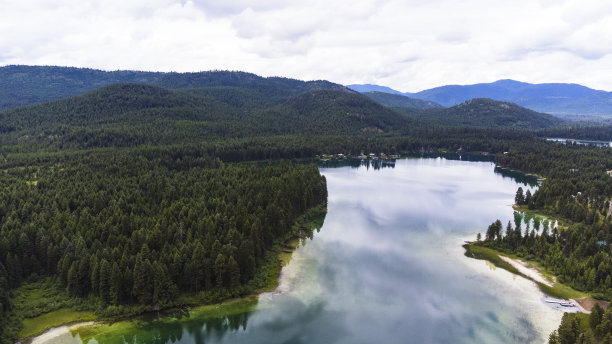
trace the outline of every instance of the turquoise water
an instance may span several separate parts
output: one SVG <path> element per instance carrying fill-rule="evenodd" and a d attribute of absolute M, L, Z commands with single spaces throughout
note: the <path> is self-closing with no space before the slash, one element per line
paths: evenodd
<path fill-rule="evenodd" d="M 227 307 L 227 315 L 214 314 L 194 312 L 189 319 L 167 319 L 156 321 L 129 321 L 112 325 L 61 328 L 34 342 L 39 343 L 104 343 L 461 343 L 545 343 L 551 330 L 558 326 L 562 313 L 543 302 L 544 297 L 533 283 L 491 266 L 487 262 L 465 258 L 462 246 L 464 240 L 474 240 L 478 232 L 484 233 L 491 222 L 499 218 L 504 224 L 513 219 L 512 205 L 517 186 L 532 187 L 497 170 L 492 162 L 474 162 L 429 158 L 396 160 L 395 166 L 375 168 L 360 165 L 321 169 L 328 182 L 329 198 L 328 213 L 321 231 L 296 250 L 291 261 L 282 271 L 279 287 L 275 292 L 262 294 L 258 299 Z"/>

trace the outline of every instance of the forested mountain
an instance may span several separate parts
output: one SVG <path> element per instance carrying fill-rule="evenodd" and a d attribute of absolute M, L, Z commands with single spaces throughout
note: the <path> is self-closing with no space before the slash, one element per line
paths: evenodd
<path fill-rule="evenodd" d="M 356 93 L 342 89 L 338 91 L 314 91 L 291 97 L 277 95 L 274 101 L 248 89 L 228 87 L 218 87 L 181 90 L 169 90 L 155 86 L 139 84 L 116 84 L 92 91 L 79 96 L 0 112 L 0 127 L 5 134 L 0 139 L 3 144 L 35 147 L 68 148 L 83 148 L 121 146 L 134 146 L 144 144 L 179 144 L 200 142 L 204 140 L 293 134 L 308 135 L 348 135 L 366 132 L 387 132 L 405 129 L 409 123 L 408 119 Z M 283 93 L 299 93 L 295 88 Z"/>
<path fill-rule="evenodd" d="M 269 77 L 265 78 L 251 73 L 228 71 L 207 71 L 209 72 L 186 73 L 170 73 L 163 75 L 153 83 L 162 87 L 173 89 L 212 87 L 236 87 L 254 92 L 259 96 L 276 99 L 295 95 L 309 91 L 320 90 L 347 90 L 341 85 L 332 83 L 324 80 L 310 81 L 303 81 L 280 77 Z"/>
<path fill-rule="evenodd" d="M 344 89 L 343 86 L 326 81 L 314 81 L 306 82 L 293 79 L 278 77 L 263 78 L 252 73 L 224 71 L 214 71 L 191 73 L 173 73 L 126 71 L 106 71 L 84 68 L 45 66 L 5 66 L 0 68 L 0 111 L 5 109 L 78 95 L 84 92 L 117 83 L 146 83 L 172 89 L 181 88 L 222 87 L 236 87 L 253 91 L 260 97 L 266 97 L 270 101 L 276 101 L 280 98 L 299 94 L 303 92 L 323 89 L 336 90 Z"/>
<path fill-rule="evenodd" d="M 136 83 L 148 83 L 157 79 L 163 73 L 131 71 L 114 71 L 110 72 L 86 68 L 58 67 L 50 66 L 30 66 L 12 65 L 0 67 L 0 110 L 77 95 L 87 91 L 111 84 L 129 82 Z"/>
<path fill-rule="evenodd" d="M 383 92 L 372 91 L 363 93 L 362 94 L 371 99 L 387 107 L 394 108 L 408 108 L 421 110 L 424 109 L 438 108 L 442 107 L 442 106 L 434 102 L 417 99 L 397 94 L 387 93 Z"/>
<path fill-rule="evenodd" d="M 612 116 L 612 92 L 596 90 L 577 84 L 549 83 L 533 84 L 510 80 L 499 80 L 495 82 L 469 85 L 448 85 L 425 90 L 414 93 L 402 93 L 382 86 L 370 85 L 350 85 L 349 88 L 362 92 L 377 91 L 395 94 L 401 94 L 414 98 L 432 101 L 447 107 L 453 106 L 475 98 L 489 98 L 500 101 L 511 102 L 535 111 L 564 116 L 595 115 L 607 115 Z"/>
<path fill-rule="evenodd" d="M 421 112 L 416 112 L 410 109 L 397 109 L 420 122 L 453 127 L 487 127 L 521 129 L 529 130 L 553 127 L 562 123 L 561 120 L 551 115 L 540 113 L 524 108 L 512 103 L 501 102 L 483 98 L 477 98 L 449 108 L 439 108 Z"/>

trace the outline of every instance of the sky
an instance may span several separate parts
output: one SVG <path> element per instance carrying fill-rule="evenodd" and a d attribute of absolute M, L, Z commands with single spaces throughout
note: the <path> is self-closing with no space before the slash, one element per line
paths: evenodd
<path fill-rule="evenodd" d="M 0 0 L 0 64 L 53 65 L 95 68 L 104 70 L 191 71 L 220 70 L 241 70 L 265 76 L 282 76 L 305 80 L 324 79 L 343 84 L 370 83 L 388 86 L 404 92 L 412 92 L 448 84 L 468 84 L 506 79 L 535 83 L 552 82 L 578 83 L 594 88 L 612 91 L 612 1 L 598 0 L 260 0 L 111 0 L 100 1 L 79 0 Z"/>

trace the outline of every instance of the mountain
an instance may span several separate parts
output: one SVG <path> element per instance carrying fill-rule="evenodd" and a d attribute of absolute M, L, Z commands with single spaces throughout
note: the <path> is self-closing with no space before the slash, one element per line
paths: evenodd
<path fill-rule="evenodd" d="M 524 108 L 513 103 L 503 102 L 485 98 L 476 98 L 449 108 L 432 109 L 415 117 L 420 117 L 423 121 L 443 126 L 466 127 L 512 128 L 521 129 L 540 129 L 553 127 L 563 122 L 562 120 L 551 115 L 543 113 L 539 113 L 529 109 Z"/>
<path fill-rule="evenodd" d="M 283 117 L 286 121 L 286 131 L 296 130 L 292 133 L 306 132 L 312 134 L 322 133 L 327 134 L 348 134 L 356 132 L 392 132 L 406 128 L 410 122 L 406 117 L 367 98 L 357 93 L 338 91 L 316 91 L 305 93 L 292 98 L 272 111 L 277 115 L 271 115 L 278 124 Z"/>
<path fill-rule="evenodd" d="M 279 90 L 267 89 L 260 84 L 256 87 L 217 86 L 180 89 L 171 89 L 145 84 L 116 84 L 104 87 L 73 97 L 1 111 L 0 113 L 0 144 L 38 147 L 79 148 L 194 143 L 218 139 L 255 137 L 277 135 L 351 135 L 363 132 L 390 132 L 406 128 L 410 120 L 360 94 L 328 82 L 315 82 L 309 83 L 286 79 L 273 79 L 272 84 L 280 82 Z M 338 90 L 316 90 L 322 86 Z M 272 92 L 274 96 L 264 97 L 262 93 Z M 268 83 L 263 77 L 258 83 Z"/>
<path fill-rule="evenodd" d="M 577 84 L 547 83 L 543 84 L 533 84 L 509 80 L 500 80 L 495 82 L 470 85 L 451 85 L 434 88 L 415 93 L 407 93 L 408 96 L 420 99 L 433 101 L 445 106 L 452 106 L 476 98 L 489 98 L 501 101 L 512 102 L 536 111 L 560 115 L 612 115 L 612 92 L 596 90 Z"/>
<path fill-rule="evenodd" d="M 396 108 L 401 108 L 424 109 L 439 108 L 443 106 L 431 101 L 426 101 L 419 99 L 411 98 L 403 95 L 380 92 L 374 92 L 366 92 L 362 94 L 371 99 L 387 107 Z"/>
<path fill-rule="evenodd" d="M 163 73 L 130 71 L 114 71 L 110 72 L 86 68 L 60 67 L 50 66 L 33 66 L 12 65 L 0 67 L 0 110 L 72 96 L 107 85 L 118 83 L 150 83 L 157 79 Z"/>
<path fill-rule="evenodd" d="M 150 84 L 169 89 L 196 89 L 206 87 L 222 87 L 227 88 L 238 87 L 244 90 L 251 90 L 257 97 L 265 98 L 266 104 L 283 101 L 285 98 L 309 91 L 326 89 L 341 90 L 344 86 L 325 81 L 302 81 L 293 79 L 277 77 L 263 77 L 244 72 L 218 71 L 187 73 L 173 73 L 126 71 L 104 71 L 92 69 L 49 66 L 6 66 L 0 68 L 0 110 L 73 96 L 108 85 L 120 83 L 139 83 Z"/>
<path fill-rule="evenodd" d="M 352 84 L 345 86 L 348 88 L 361 93 L 372 92 L 380 92 L 394 94 L 403 95 L 403 93 L 385 86 L 382 86 L 370 84 Z"/>
<path fill-rule="evenodd" d="M 560 116 L 612 116 L 612 92 L 597 90 L 576 84 L 553 83 L 533 84 L 506 79 L 490 83 L 482 83 L 470 85 L 448 85 L 434 88 L 414 93 L 402 93 L 384 86 L 370 85 L 351 85 L 347 87 L 363 93 L 375 91 L 387 93 L 404 95 L 410 97 L 434 102 L 446 107 L 453 106 L 475 98 L 488 98 L 500 101 L 511 102 L 538 112 L 548 113 Z"/>

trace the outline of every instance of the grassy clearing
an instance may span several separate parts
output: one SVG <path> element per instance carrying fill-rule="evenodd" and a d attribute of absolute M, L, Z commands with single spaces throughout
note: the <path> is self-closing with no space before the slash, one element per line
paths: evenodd
<path fill-rule="evenodd" d="M 78 311 L 72 308 L 65 308 L 43 314 L 33 318 L 27 318 L 23 320 L 23 327 L 19 334 L 19 338 L 26 338 L 35 336 L 41 334 L 51 328 L 75 322 L 88 321 L 94 320 L 98 318 L 93 312 L 83 311 Z"/>
<path fill-rule="evenodd" d="M 516 256 L 502 253 L 493 249 L 472 244 L 462 245 L 466 250 L 465 254 L 467 257 L 489 261 L 496 266 L 517 275 L 519 275 L 532 281 L 537 284 L 540 290 L 544 293 L 550 296 L 565 299 L 574 299 L 588 296 L 587 294 L 577 291 L 570 287 L 557 282 L 552 283 L 552 287 L 534 280 L 530 277 L 525 275 L 519 271 L 509 263 L 501 259 L 500 256 L 505 256 L 512 259 L 524 260 Z M 540 274 L 550 281 L 554 280 L 552 274 L 544 269 L 540 264 L 536 262 L 528 261 L 528 263 L 538 270 Z"/>
<path fill-rule="evenodd" d="M 80 299 L 70 297 L 57 278 L 46 277 L 34 282 L 25 283 L 13 291 L 13 299 L 14 313 L 23 318 L 31 318 L 63 308 L 74 308 L 80 310 L 85 310 L 85 301 Z"/>

